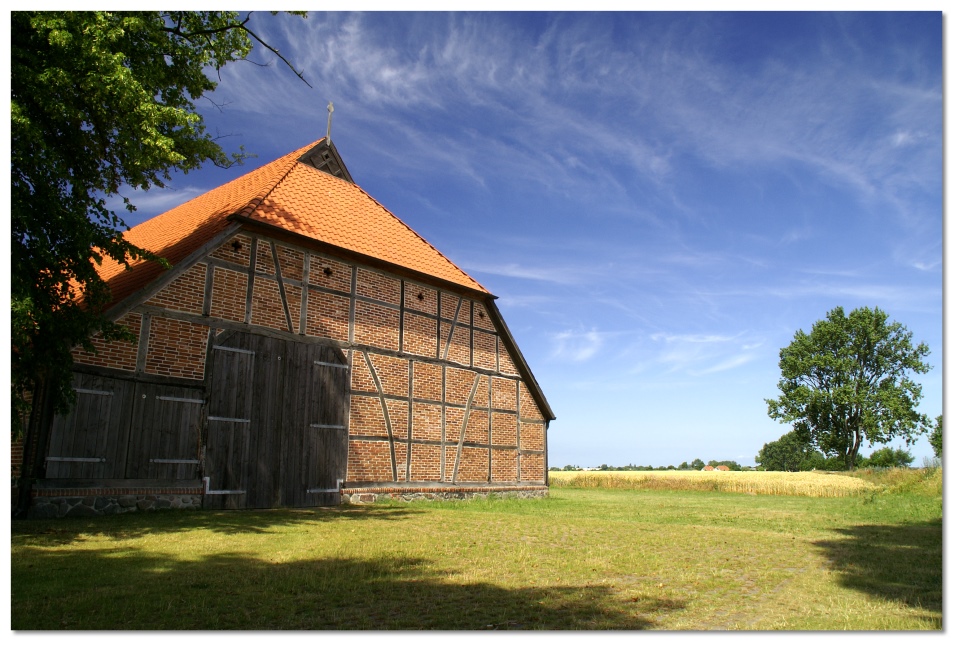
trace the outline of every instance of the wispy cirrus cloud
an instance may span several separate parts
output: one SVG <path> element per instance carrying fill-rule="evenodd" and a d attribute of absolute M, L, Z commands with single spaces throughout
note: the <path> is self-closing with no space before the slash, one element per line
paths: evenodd
<path fill-rule="evenodd" d="M 170 189 L 155 188 L 145 191 L 137 189 L 128 189 L 121 191 L 121 195 L 113 196 L 107 200 L 107 206 L 121 216 L 128 226 L 135 226 L 145 219 L 169 210 L 203 193 L 207 190 L 196 186 L 189 185 Z M 138 209 L 132 213 L 126 211 L 121 196 L 127 197 Z"/>
<path fill-rule="evenodd" d="M 649 343 L 634 351 L 647 354 L 647 358 L 640 361 L 636 366 L 634 372 L 661 371 L 665 374 L 681 373 L 694 377 L 700 377 L 730 370 L 747 364 L 760 356 L 760 349 L 765 346 L 765 340 L 754 333 L 740 332 L 732 334 L 712 333 L 656 333 L 649 336 Z"/>
<path fill-rule="evenodd" d="M 462 265 L 466 270 L 480 274 L 490 274 L 500 276 L 569 285 L 583 283 L 582 273 L 565 267 L 550 267 L 527 265 L 511 262 L 507 262 L 500 264 L 487 264 L 472 262 L 466 262 Z"/>
<path fill-rule="evenodd" d="M 827 50 L 797 58 L 785 53 L 760 60 L 748 76 L 725 58 L 721 32 L 728 18 L 710 14 L 684 16 L 666 30 L 641 13 L 624 22 L 619 14 L 546 14 L 529 19 L 529 27 L 500 13 L 444 14 L 316 13 L 308 19 L 261 20 L 263 33 L 281 38 L 289 55 L 323 93 L 322 100 L 288 77 L 283 85 L 306 101 L 290 101 L 290 110 L 307 110 L 312 120 L 327 97 L 342 101 L 352 120 L 377 128 L 387 128 L 406 144 L 379 149 L 382 158 L 395 157 L 397 171 L 418 172 L 443 168 L 483 186 L 485 173 L 477 164 L 494 158 L 504 174 L 575 196 L 611 192 L 624 198 L 634 190 L 609 164 L 629 170 L 629 183 L 660 193 L 657 199 L 684 201 L 680 188 L 686 179 L 675 160 L 690 157 L 714 168 L 790 172 L 790 167 L 815 172 L 820 180 L 855 192 L 861 200 L 885 202 L 907 213 L 902 194 L 940 180 L 941 155 L 927 143 L 941 138 L 941 76 L 917 74 L 909 85 L 895 77 L 897 68 L 922 66 L 909 49 L 891 50 L 888 66 L 850 66 L 847 59 L 860 56 L 853 45 L 837 40 Z M 225 69 L 223 99 L 244 110 L 268 114 L 275 109 L 275 95 L 249 92 L 264 72 L 258 67 L 237 65 Z M 627 38 L 619 48 L 607 47 L 617 29 L 625 29 Z M 874 136 L 862 137 L 863 114 L 869 114 Z M 846 28 L 824 22 L 823 35 Z M 275 64 L 275 78 L 293 76 Z M 434 139 L 439 128 L 447 133 L 439 143 Z"/>
<path fill-rule="evenodd" d="M 594 357 L 604 345 L 604 335 L 594 329 L 587 331 L 577 331 L 567 330 L 551 334 L 551 339 L 553 348 L 551 355 L 554 359 L 569 361 L 576 363 L 584 362 Z"/>

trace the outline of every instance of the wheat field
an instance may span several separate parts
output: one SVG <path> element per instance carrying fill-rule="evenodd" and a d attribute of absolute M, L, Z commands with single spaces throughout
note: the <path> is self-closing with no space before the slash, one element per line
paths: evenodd
<path fill-rule="evenodd" d="M 550 471 L 550 486 L 560 487 L 626 489 L 718 491 L 762 495 L 790 495 L 828 498 L 854 496 L 878 490 L 879 486 L 851 476 L 824 472 L 694 471 L 618 471 L 602 472 L 590 471 L 562 472 Z"/>

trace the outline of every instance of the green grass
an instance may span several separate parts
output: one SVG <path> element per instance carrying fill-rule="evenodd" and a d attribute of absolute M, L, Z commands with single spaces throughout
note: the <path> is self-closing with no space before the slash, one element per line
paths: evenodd
<path fill-rule="evenodd" d="M 174 511 L 82 520 L 20 521 L 12 523 L 11 622 L 13 630 L 39 629 L 735 629 L 917 630 L 942 628 L 942 499 L 908 490 L 837 499 L 704 492 L 609 490 L 554 488 L 549 499 L 397 504 L 329 509 L 196 513 Z"/>

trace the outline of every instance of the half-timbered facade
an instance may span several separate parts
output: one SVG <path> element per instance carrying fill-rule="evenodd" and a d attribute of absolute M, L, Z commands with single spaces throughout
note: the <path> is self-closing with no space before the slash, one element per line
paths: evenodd
<path fill-rule="evenodd" d="M 23 466 L 31 480 L 32 512 L 35 516 L 107 512 L 170 506 L 233 508 L 299 507 L 374 500 L 381 497 L 460 497 L 498 493 L 538 496 L 547 490 L 546 434 L 553 414 L 488 291 L 357 186 L 333 146 L 321 139 L 129 230 L 127 239 L 168 259 L 170 270 L 144 260 L 127 269 L 105 263 L 101 275 L 109 282 L 114 300 L 109 314 L 135 334 L 135 344 L 93 338 L 97 353 L 74 352 L 77 404 L 69 415 L 55 417 L 27 442 Z"/>

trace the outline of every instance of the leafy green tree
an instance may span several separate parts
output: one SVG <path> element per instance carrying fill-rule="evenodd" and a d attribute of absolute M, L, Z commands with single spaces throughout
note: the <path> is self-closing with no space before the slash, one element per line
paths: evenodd
<path fill-rule="evenodd" d="M 880 468 L 897 467 L 907 467 L 911 465 L 914 460 L 914 456 L 906 450 L 884 447 L 875 451 L 866 459 L 861 464 L 862 467 L 876 467 Z"/>
<path fill-rule="evenodd" d="M 938 415 L 936 419 L 935 425 L 929 436 L 929 441 L 937 458 L 942 459 L 942 453 L 943 440 L 942 435 L 942 415 Z"/>
<path fill-rule="evenodd" d="M 930 352 L 925 342 L 913 346 L 911 333 L 901 323 L 888 321 L 888 315 L 879 309 L 858 308 L 846 316 L 842 306 L 828 312 L 826 319 L 814 323 L 809 334 L 797 330 L 791 343 L 781 350 L 779 366 L 782 372 L 778 387 L 781 393 L 779 398 L 766 400 L 770 418 L 793 424 L 793 428 L 827 455 L 841 456 L 846 470 L 854 468 L 862 442 L 885 443 L 900 437 L 910 444 L 930 427 L 928 417 L 915 411 L 921 396 L 921 386 L 908 377 L 910 373 L 926 373 L 931 367 L 922 361 Z"/>
<path fill-rule="evenodd" d="M 96 271 L 105 256 L 125 265 L 137 258 L 163 261 L 123 240 L 124 221 L 107 206 L 107 199 L 121 194 L 123 187 L 145 189 L 164 186 L 173 170 L 188 172 L 208 162 L 224 167 L 242 160 L 243 152 L 228 155 L 205 128 L 194 102 L 217 86 L 215 73 L 228 63 L 247 58 L 256 40 L 289 65 L 283 57 L 248 28 L 247 21 L 234 12 L 50 12 L 20 11 L 11 13 L 11 217 L 12 253 L 11 280 L 13 428 L 19 434 L 21 417 L 29 407 L 24 393 L 49 399 L 57 411 L 66 412 L 74 400 L 71 383 L 72 348 L 80 344 L 91 351 L 90 336 L 100 330 L 106 338 L 130 338 L 129 332 L 104 318 L 103 309 L 110 300 L 109 290 Z M 126 196 L 121 196 L 128 212 L 135 209 Z"/>
<path fill-rule="evenodd" d="M 807 438 L 794 430 L 784 435 L 779 439 L 765 444 L 754 460 L 767 471 L 784 471 L 793 472 L 824 468 L 824 458 Z"/>
<path fill-rule="evenodd" d="M 701 459 L 697 458 L 690 463 L 690 467 L 695 470 L 700 470 L 705 467 L 705 463 Z"/>

